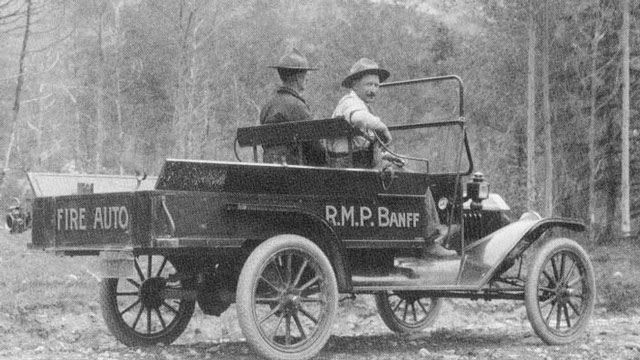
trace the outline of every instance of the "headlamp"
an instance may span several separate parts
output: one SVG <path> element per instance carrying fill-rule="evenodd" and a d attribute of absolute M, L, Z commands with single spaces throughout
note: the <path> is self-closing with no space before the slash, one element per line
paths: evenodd
<path fill-rule="evenodd" d="M 485 181 L 484 176 L 481 172 L 477 172 L 473 174 L 471 181 L 466 183 L 466 198 L 468 198 L 475 202 L 479 202 L 489 197 L 489 183 Z"/>

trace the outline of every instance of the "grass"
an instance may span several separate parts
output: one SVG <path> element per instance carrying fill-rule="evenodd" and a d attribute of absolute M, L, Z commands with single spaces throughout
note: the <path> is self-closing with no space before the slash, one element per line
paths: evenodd
<path fill-rule="evenodd" d="M 15 349 L 34 349 L 46 345 L 52 347 L 81 339 L 88 345 L 100 334 L 106 333 L 106 327 L 99 324 L 99 307 L 97 301 L 97 280 L 86 271 L 89 262 L 88 258 L 69 258 L 57 257 L 41 251 L 27 251 L 27 244 L 30 240 L 30 232 L 14 235 L 2 230 L 0 234 L 0 287 L 3 291 L 0 301 L 0 333 L 3 339 L 0 350 Z"/>
<path fill-rule="evenodd" d="M 49 307 L 82 311 L 96 300 L 95 291 L 97 280 L 86 271 L 89 264 L 90 258 L 80 258 L 58 257 L 41 251 L 30 251 L 26 249 L 26 245 L 30 240 L 30 232 L 17 235 L 10 235 L 4 232 L 0 236 L 0 271 L 3 275 L 0 281 L 0 286 L 5 289 L 5 296 L 0 297 L 0 309 L 10 312 L 12 308 L 24 308 L 33 309 Z"/>
<path fill-rule="evenodd" d="M 595 271 L 598 300 L 598 306 L 609 311 L 619 313 L 632 311 L 640 308 L 640 262 L 636 259 L 640 258 L 640 239 L 633 238 L 625 240 L 615 241 L 607 245 L 591 246 L 586 247 L 589 254 Z"/>
<path fill-rule="evenodd" d="M 40 251 L 29 251 L 26 246 L 30 239 L 30 232 L 16 235 L 11 235 L 3 231 L 0 235 L 0 274 L 0 287 L 4 289 L 4 294 L 0 298 L 0 310 L 6 313 L 14 313 L 19 309 L 57 308 L 62 311 L 80 312 L 89 310 L 94 311 L 97 304 L 97 280 L 87 270 L 94 258 L 90 257 L 60 257 Z M 623 312 L 640 307 L 640 260 L 640 239 L 614 242 L 605 246 L 585 245 L 595 270 L 598 295 L 598 306 L 614 312 Z"/>

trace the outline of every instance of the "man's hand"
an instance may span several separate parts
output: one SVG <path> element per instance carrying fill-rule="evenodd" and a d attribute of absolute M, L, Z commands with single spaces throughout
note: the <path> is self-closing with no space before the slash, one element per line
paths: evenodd
<path fill-rule="evenodd" d="M 377 133 L 379 138 L 385 146 L 391 143 L 392 139 L 392 137 L 390 131 L 389 132 L 388 128 L 384 127 L 384 128 L 376 130 L 376 134 Z"/>
<path fill-rule="evenodd" d="M 381 120 L 379 117 L 373 115 L 367 111 L 357 111 L 351 115 L 351 123 L 356 127 L 363 130 L 373 130 L 384 144 L 389 144 L 392 139 L 390 132 L 385 124 Z"/>
<path fill-rule="evenodd" d="M 382 160 L 388 161 L 390 163 L 400 168 L 404 167 L 406 165 L 406 161 L 405 160 L 394 155 L 386 151 L 383 151 L 381 155 Z"/>

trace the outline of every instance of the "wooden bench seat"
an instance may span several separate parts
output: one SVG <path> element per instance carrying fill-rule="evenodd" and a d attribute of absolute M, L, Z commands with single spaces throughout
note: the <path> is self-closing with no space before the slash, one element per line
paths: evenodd
<path fill-rule="evenodd" d="M 362 133 L 351 125 L 342 117 L 307 121 L 291 122 L 237 128 L 236 140 L 239 146 L 244 147 L 253 147 L 254 157 L 254 161 L 258 162 L 258 156 L 257 147 L 264 145 L 274 146 L 279 145 L 296 144 L 300 153 L 302 150 L 301 144 L 305 142 L 329 138 L 344 137 L 349 139 Z"/>

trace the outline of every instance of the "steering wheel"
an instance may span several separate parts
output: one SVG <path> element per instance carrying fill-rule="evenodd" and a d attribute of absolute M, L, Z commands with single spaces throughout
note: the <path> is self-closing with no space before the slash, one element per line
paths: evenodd
<path fill-rule="evenodd" d="M 394 154 L 387 152 L 389 151 L 384 151 L 381 156 L 382 160 L 383 160 L 387 161 L 396 166 L 399 168 L 403 168 L 406 164 L 406 160 L 403 159 L 394 155 Z"/>
<path fill-rule="evenodd" d="M 386 161 L 395 166 L 399 168 L 403 168 L 408 162 L 400 156 L 394 153 L 389 147 L 390 142 L 388 143 L 383 142 L 378 133 L 374 132 L 375 138 L 372 140 L 375 142 L 381 147 L 381 155 L 380 160 Z"/>
<path fill-rule="evenodd" d="M 389 148 L 388 144 L 386 144 L 382 141 L 377 133 L 374 133 L 376 142 L 380 145 L 384 152 L 381 157 L 381 159 L 386 160 L 400 168 L 404 167 L 407 163 L 407 160 L 411 160 L 425 163 L 427 168 L 426 173 L 429 173 L 429 160 L 422 158 L 397 154 Z"/>

